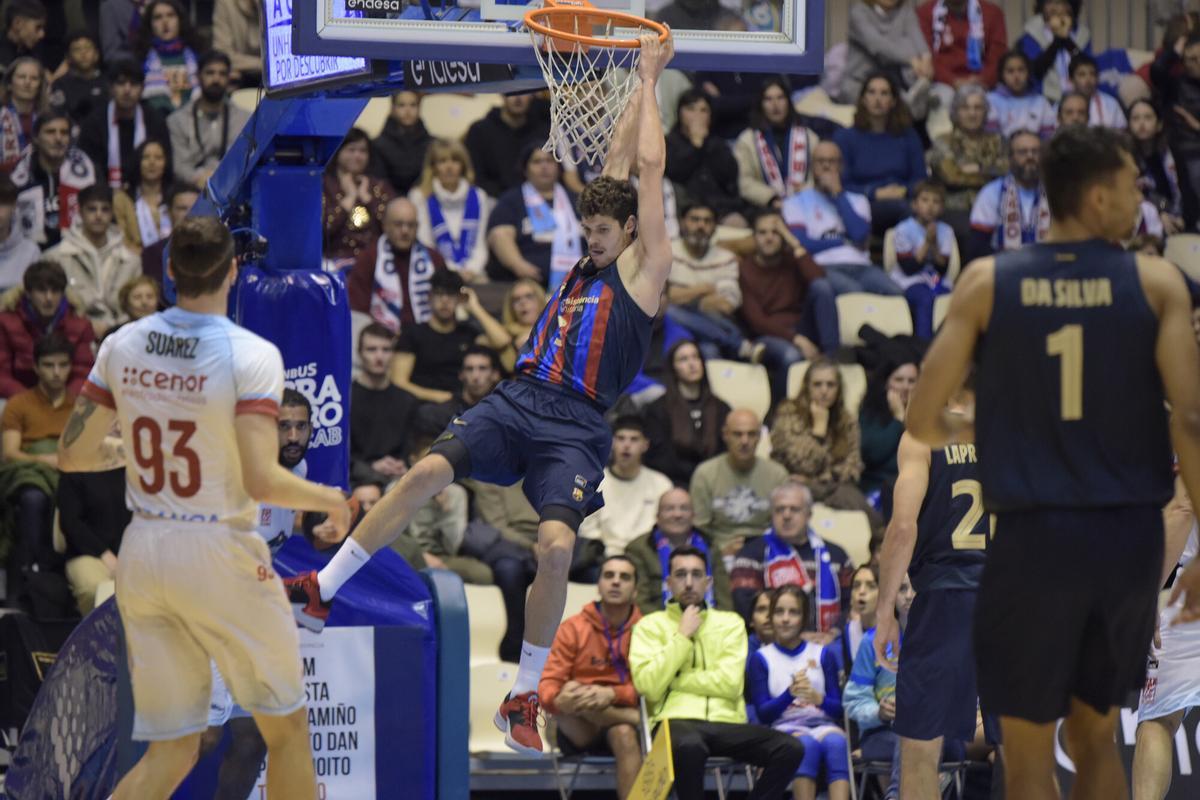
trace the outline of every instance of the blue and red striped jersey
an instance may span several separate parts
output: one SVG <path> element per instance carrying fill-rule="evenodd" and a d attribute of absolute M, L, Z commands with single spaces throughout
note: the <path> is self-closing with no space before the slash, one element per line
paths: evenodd
<path fill-rule="evenodd" d="M 637 304 L 624 286 L 615 263 L 597 270 L 585 256 L 572 270 L 557 292 L 543 310 L 517 360 L 515 370 L 518 375 L 567 389 L 583 396 L 606 409 L 610 408 L 638 373 L 644 362 L 650 339 L 652 320 Z"/>

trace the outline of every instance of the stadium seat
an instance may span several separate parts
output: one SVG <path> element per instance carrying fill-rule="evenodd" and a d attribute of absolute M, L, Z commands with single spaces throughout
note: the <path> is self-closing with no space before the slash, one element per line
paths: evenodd
<path fill-rule="evenodd" d="M 865 369 L 859 364 L 838 364 L 841 375 L 844 389 L 844 400 L 847 410 L 853 415 L 857 417 L 861 404 L 867 388 L 867 380 Z M 789 370 L 787 381 L 787 397 L 792 398 L 797 397 L 801 389 L 803 380 L 809 367 L 809 361 L 803 361 L 793 364 Z"/>
<path fill-rule="evenodd" d="M 351 315 L 352 335 L 351 339 L 352 357 L 352 367 L 355 372 L 361 370 L 362 365 L 358 350 L 358 341 L 361 331 L 368 325 L 374 321 L 370 315 L 364 312 L 356 311 L 351 310 Z"/>
<path fill-rule="evenodd" d="M 598 599 L 597 584 L 574 582 L 567 583 L 567 593 L 562 620 L 581 612 L 584 606 Z"/>
<path fill-rule="evenodd" d="M 483 94 L 469 95 L 450 93 L 427 94 L 421 101 L 421 118 L 429 133 L 436 138 L 461 139 L 466 133 L 471 124 L 482 118 L 493 108 L 502 105 L 502 94 Z"/>
<path fill-rule="evenodd" d="M 942 322 L 945 318 L 950 302 L 950 295 L 947 294 L 936 297 L 934 302 L 933 311 L 933 326 L 935 333 L 940 327 Z"/>
<path fill-rule="evenodd" d="M 858 332 L 863 324 L 868 324 L 886 336 L 911 335 L 913 331 L 911 315 L 907 301 L 903 296 L 886 296 L 863 293 L 848 293 L 836 297 L 841 343 L 846 346 L 856 346 L 864 344 Z"/>
<path fill-rule="evenodd" d="M 835 510 L 817 502 L 813 509 L 810 525 L 817 534 L 827 541 L 838 545 L 844 549 L 855 564 L 867 564 L 870 559 L 870 525 L 866 515 L 863 511 Z"/>
<path fill-rule="evenodd" d="M 389 96 L 371 98 L 353 126 L 363 130 L 372 139 L 376 138 L 382 131 L 391 110 L 391 102 Z"/>
<path fill-rule="evenodd" d="M 770 408 L 770 384 L 767 370 L 760 365 L 720 359 L 711 359 L 706 362 L 706 369 L 710 386 L 714 394 L 729 405 L 732 409 L 746 408 L 755 412 L 761 420 L 765 418 Z"/>
<path fill-rule="evenodd" d="M 242 88 L 233 91 L 230 96 L 231 103 L 238 108 L 252 113 L 256 108 L 261 98 L 266 96 L 264 91 L 258 88 Z"/>
<path fill-rule="evenodd" d="M 1194 280 L 1200 281 L 1200 234 L 1176 234 L 1167 238 L 1164 256 L 1181 268 L 1188 276 Z"/>
<path fill-rule="evenodd" d="M 890 228 L 885 233 L 883 247 L 883 266 L 885 270 L 890 271 L 899 267 L 898 259 L 895 242 L 895 228 Z M 952 286 L 961 270 L 961 257 L 957 241 L 955 239 L 946 274 L 946 279 Z"/>
<path fill-rule="evenodd" d="M 499 646 L 507 626 L 503 597 L 499 587 L 464 584 L 467 603 L 470 633 L 470 661 L 472 666 L 499 662 Z"/>

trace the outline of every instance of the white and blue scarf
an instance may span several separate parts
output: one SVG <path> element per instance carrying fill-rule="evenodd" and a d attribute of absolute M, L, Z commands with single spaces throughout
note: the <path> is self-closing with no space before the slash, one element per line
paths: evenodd
<path fill-rule="evenodd" d="M 822 539 L 810 529 L 807 535 L 817 565 L 816 576 L 810 576 L 797 550 L 775 532 L 772 526 L 762 537 L 765 545 L 764 562 L 764 584 L 766 588 L 772 589 L 788 585 L 800 586 L 816 603 L 816 626 L 818 631 L 828 631 L 836 627 L 841 616 L 840 585 L 834 573 L 830 555 Z"/>
<path fill-rule="evenodd" d="M 968 0 L 967 6 L 968 28 L 968 37 L 966 47 L 967 66 L 973 72 L 977 73 L 983 70 L 984 30 L 982 9 L 980 0 Z M 946 5 L 946 0 L 937 0 L 932 15 L 932 29 L 933 49 L 935 53 L 953 44 L 953 37 L 948 22 L 949 11 Z"/>
<path fill-rule="evenodd" d="M 428 250 L 418 242 L 414 242 L 410 250 L 406 286 L 401 280 L 394 250 L 386 236 L 380 236 L 377 247 L 377 256 L 369 309 L 370 316 L 398 334 L 401 327 L 406 291 L 413 321 L 418 324 L 428 321 L 431 316 L 430 297 L 430 284 L 436 266 Z"/>
<path fill-rule="evenodd" d="M 552 208 L 529 182 L 523 182 L 522 194 L 534 238 L 543 240 L 547 236 L 551 237 L 551 257 L 548 290 L 553 293 L 583 256 L 579 224 L 566 189 L 561 184 L 555 183 Z"/>
<path fill-rule="evenodd" d="M 431 229 L 437 248 L 451 269 L 458 270 L 462 269 L 474 248 L 479 230 L 482 207 L 479 190 L 474 187 L 467 187 L 461 226 L 456 237 L 452 234 L 441 207 L 441 203 L 437 196 L 437 187 L 441 184 L 436 184 L 427 201 Z"/>

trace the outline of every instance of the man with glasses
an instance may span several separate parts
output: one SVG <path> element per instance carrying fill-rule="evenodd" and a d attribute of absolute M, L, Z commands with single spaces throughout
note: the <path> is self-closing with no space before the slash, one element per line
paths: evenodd
<path fill-rule="evenodd" d="M 1009 141 L 1010 173 L 985 185 L 977 196 L 970 214 L 972 237 L 968 250 L 969 258 L 985 257 L 1001 252 L 1019 249 L 1026 244 L 1041 241 L 1049 229 L 1050 213 L 1040 178 L 1041 138 L 1033 131 L 1021 130 L 1013 133 Z"/>
<path fill-rule="evenodd" d="M 728 757 L 763 769 L 748 799 L 778 798 L 791 782 L 805 751 L 799 740 L 767 727 L 747 724 L 744 697 L 745 664 L 748 644 L 745 623 L 737 613 L 708 608 L 704 599 L 711 581 L 704 552 L 696 548 L 683 545 L 670 554 L 667 582 L 672 598 L 665 609 L 645 616 L 634 629 L 628 658 L 634 686 L 645 699 L 652 727 L 668 720 L 675 776 L 674 789 L 679 800 L 699 800 L 704 797 L 704 764 L 709 757 Z"/>

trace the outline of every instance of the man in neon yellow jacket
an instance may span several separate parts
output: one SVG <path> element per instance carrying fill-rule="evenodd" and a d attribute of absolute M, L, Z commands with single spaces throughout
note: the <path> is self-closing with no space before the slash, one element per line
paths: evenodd
<path fill-rule="evenodd" d="M 667 581 L 673 599 L 665 609 L 645 616 L 633 629 L 629 660 L 634 687 L 646 700 L 652 725 L 669 719 L 676 793 L 679 800 L 703 800 L 704 764 L 708 757 L 726 757 L 765 768 L 748 800 L 776 800 L 792 780 L 805 752 L 799 740 L 762 726 L 747 724 L 743 694 L 748 639 L 742 618 L 734 612 L 706 608 L 704 601 L 709 581 L 705 553 L 688 545 L 671 551 Z"/>

